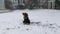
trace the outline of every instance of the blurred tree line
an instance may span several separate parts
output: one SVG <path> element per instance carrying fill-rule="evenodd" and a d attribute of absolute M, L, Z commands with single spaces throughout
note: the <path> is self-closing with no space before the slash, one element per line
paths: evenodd
<path fill-rule="evenodd" d="M 29 9 L 33 9 L 34 7 L 38 7 L 39 3 L 38 5 L 38 0 L 29 0 L 25 3 L 26 2 L 22 2 L 26 5 L 24 6 L 19 4 L 21 3 L 18 1 L 18 6 L 15 8 L 21 9 L 22 7 L 22 9 L 28 8 Z M 14 9 L 12 5 L 13 5 L 11 1 L 7 0 L 3 1 L 5 2 L 5 8 L 8 9 Z M 24 7 L 25 8 L 23 8 L 23 7 Z"/>
<path fill-rule="evenodd" d="M 5 4 L 5 8 L 8 9 L 12 9 L 12 2 L 8 0 L 4 0 Z"/>
<path fill-rule="evenodd" d="M 60 0 L 56 0 L 55 3 L 55 5 L 56 9 L 60 9 Z"/>
<path fill-rule="evenodd" d="M 21 9 L 29 8 L 27 9 L 32 9 L 36 7 L 36 8 L 39 7 L 39 1 L 37 0 L 28 0 L 27 2 L 23 2 L 25 5 L 24 6 L 19 4 L 21 3 L 18 1 L 18 5 L 19 3 L 18 7 L 19 9 L 23 8 Z M 7 0 L 4 0 L 5 4 L 5 8 L 8 9 L 14 9 L 12 5 L 13 5 L 11 1 Z M 55 0 L 55 9 L 60 9 L 60 0 Z M 46 4 L 47 4 L 47 2 L 43 4 L 45 5 L 41 6 L 45 8 L 47 7 L 48 8 Z M 24 1 L 25 1 L 26 0 L 24 0 Z M 16 8 L 17 8 L 17 7 L 16 6 Z"/>
<path fill-rule="evenodd" d="M 33 8 L 38 6 L 38 0 L 29 0 L 26 5 L 29 9 L 33 9 Z"/>

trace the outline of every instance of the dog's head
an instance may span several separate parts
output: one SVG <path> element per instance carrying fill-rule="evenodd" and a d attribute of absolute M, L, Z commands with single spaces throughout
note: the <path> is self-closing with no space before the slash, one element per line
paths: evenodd
<path fill-rule="evenodd" d="M 28 14 L 26 13 L 21 13 L 25 16 L 28 16 Z"/>

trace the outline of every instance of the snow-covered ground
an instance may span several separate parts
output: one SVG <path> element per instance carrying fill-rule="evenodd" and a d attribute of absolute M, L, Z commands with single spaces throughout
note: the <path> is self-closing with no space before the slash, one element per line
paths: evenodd
<path fill-rule="evenodd" d="M 13 10 L 13 12 L 4 13 L 0 13 L 0 34 L 60 34 L 60 10 L 56 10 L 44 9 L 31 10 L 25 9 L 27 10 Z M 29 25 L 24 25 L 22 21 L 23 21 L 23 15 L 22 14 L 23 12 L 27 12 L 29 16 L 30 21 L 31 19 L 31 24 Z M 2 11 L 1 10 L 1 12 L 2 12 Z"/>

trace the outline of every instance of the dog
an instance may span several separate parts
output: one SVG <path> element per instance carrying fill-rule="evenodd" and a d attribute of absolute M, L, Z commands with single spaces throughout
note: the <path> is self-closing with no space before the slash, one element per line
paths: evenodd
<path fill-rule="evenodd" d="M 30 24 L 30 19 L 29 21 L 28 14 L 26 13 L 22 13 L 24 17 L 22 18 L 24 18 L 23 23 L 24 24 Z"/>

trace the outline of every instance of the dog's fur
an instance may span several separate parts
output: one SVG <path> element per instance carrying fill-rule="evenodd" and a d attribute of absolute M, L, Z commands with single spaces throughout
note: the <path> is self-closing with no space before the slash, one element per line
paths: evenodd
<path fill-rule="evenodd" d="M 22 13 L 24 17 L 23 16 L 24 20 L 23 23 L 26 24 L 30 24 L 30 19 L 29 21 L 28 14 L 26 13 Z"/>

